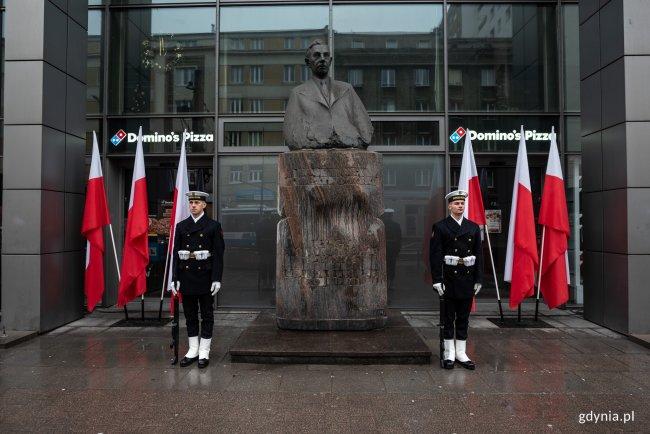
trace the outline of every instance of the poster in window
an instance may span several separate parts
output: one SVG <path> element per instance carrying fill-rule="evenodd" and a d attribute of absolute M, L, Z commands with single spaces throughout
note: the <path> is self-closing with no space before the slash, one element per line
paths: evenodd
<path fill-rule="evenodd" d="M 500 209 L 486 209 L 485 212 L 486 218 L 487 228 L 490 233 L 501 233 L 502 229 L 501 228 L 502 215 Z"/>

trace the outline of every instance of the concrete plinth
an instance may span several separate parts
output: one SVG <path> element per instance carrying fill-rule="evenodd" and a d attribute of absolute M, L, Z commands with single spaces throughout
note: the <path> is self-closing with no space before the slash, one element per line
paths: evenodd
<path fill-rule="evenodd" d="M 232 362 L 250 363 L 337 364 L 429 364 L 431 360 L 431 352 L 423 340 L 399 312 L 390 310 L 385 328 L 379 330 L 363 331 L 309 331 L 281 330 L 276 327 L 276 319 L 271 312 L 262 312 L 255 320 L 241 335 L 229 351 Z"/>

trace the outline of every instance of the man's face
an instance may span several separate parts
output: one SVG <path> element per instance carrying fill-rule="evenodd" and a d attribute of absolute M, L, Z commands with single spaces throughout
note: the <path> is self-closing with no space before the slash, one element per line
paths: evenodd
<path fill-rule="evenodd" d="M 453 215 L 457 217 L 458 217 L 463 214 L 465 206 L 465 201 L 463 200 L 456 200 L 449 203 L 448 208 Z"/>
<path fill-rule="evenodd" d="M 309 51 L 308 56 L 305 60 L 314 75 L 320 78 L 325 78 L 328 74 L 330 65 L 332 60 L 330 54 L 329 45 L 314 45 Z"/>
<path fill-rule="evenodd" d="M 197 216 L 201 214 L 207 205 L 206 202 L 199 200 L 190 200 L 189 202 L 189 206 L 191 214 L 196 217 Z"/>

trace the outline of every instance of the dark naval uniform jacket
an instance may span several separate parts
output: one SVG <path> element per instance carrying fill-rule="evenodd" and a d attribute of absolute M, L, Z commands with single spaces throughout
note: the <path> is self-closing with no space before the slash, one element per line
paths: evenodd
<path fill-rule="evenodd" d="M 477 224 L 464 217 L 460 226 L 452 217 L 448 217 L 434 224 L 430 244 L 430 264 L 433 283 L 443 283 L 445 287 L 445 296 L 451 299 L 467 299 L 474 297 L 474 284 L 482 282 L 482 256 L 480 228 Z M 446 255 L 457 256 L 461 258 L 474 255 L 476 257 L 475 264 L 471 266 L 459 265 L 454 266 L 445 264 L 444 258 Z"/>
<path fill-rule="evenodd" d="M 177 224 L 174 245 L 173 281 L 180 281 L 180 290 L 182 295 L 200 295 L 209 294 L 212 282 L 221 282 L 223 271 L 223 256 L 225 248 L 222 229 L 220 223 L 209 218 L 205 213 L 196 223 L 191 216 Z M 204 260 L 197 260 L 193 258 L 186 260 L 179 260 L 178 250 L 187 250 L 191 252 L 208 249 L 211 256 Z"/>

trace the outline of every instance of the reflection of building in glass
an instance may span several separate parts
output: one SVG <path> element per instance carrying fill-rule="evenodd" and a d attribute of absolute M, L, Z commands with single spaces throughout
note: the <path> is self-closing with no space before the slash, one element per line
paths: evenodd
<path fill-rule="evenodd" d="M 89 23 L 87 45 L 86 76 L 87 96 L 86 113 L 91 114 L 102 113 L 101 87 L 102 67 L 103 40 L 101 27 L 102 23 L 102 13 L 97 11 L 89 11 Z"/>
<path fill-rule="evenodd" d="M 214 25 L 211 33 L 191 33 L 153 32 L 152 27 L 166 27 L 165 16 L 156 13 L 156 9 L 137 9 L 112 15 L 113 25 L 120 28 L 122 33 L 111 46 L 111 60 L 118 63 L 111 69 L 115 72 L 110 76 L 111 88 L 119 91 L 111 94 L 112 98 L 110 106 L 113 112 L 128 113 L 205 112 L 214 111 L 211 98 L 215 90 L 214 69 L 214 46 L 215 42 Z M 193 28 L 189 24 L 191 17 L 186 17 L 189 29 Z M 194 13 L 201 13 L 200 9 Z M 153 22 L 156 18 L 160 22 Z"/>
<path fill-rule="evenodd" d="M 443 94 L 442 53 L 442 26 L 437 26 L 428 33 L 415 33 L 401 32 L 392 34 L 382 33 L 334 33 L 335 57 L 334 63 L 335 76 L 338 80 L 350 82 L 369 111 L 442 111 Z"/>
<path fill-rule="evenodd" d="M 220 34 L 220 67 L 219 110 L 224 113 L 275 112 L 284 111 L 290 90 L 301 82 L 309 79 L 311 75 L 304 62 L 306 48 L 313 39 L 327 40 L 328 30 L 326 26 L 322 29 L 271 31 L 229 32 Z"/>
<path fill-rule="evenodd" d="M 488 111 L 541 110 L 557 110 L 557 56 L 554 7 L 531 5 L 483 5 L 453 5 L 448 9 L 449 110 L 484 110 Z"/>

